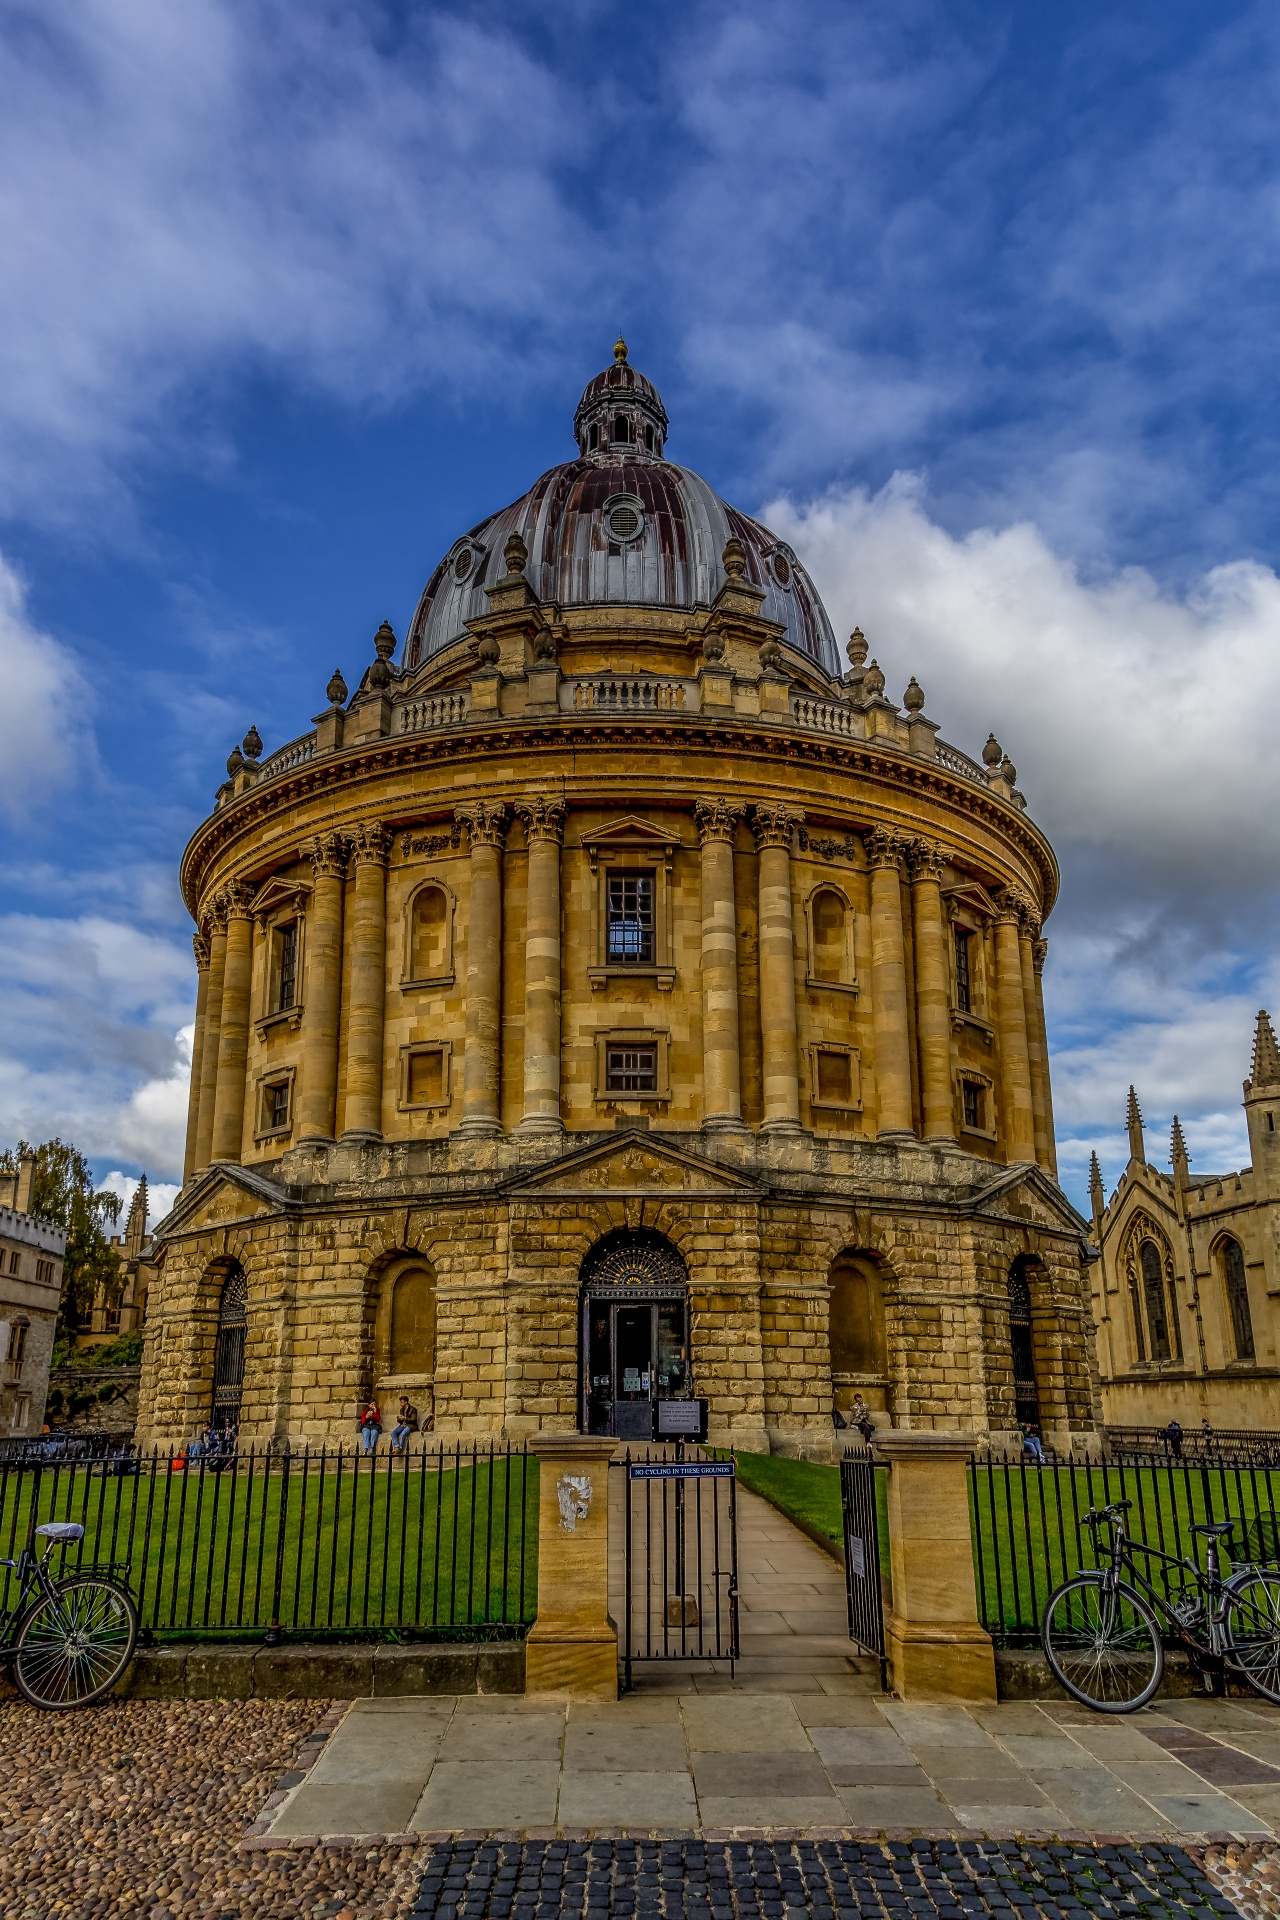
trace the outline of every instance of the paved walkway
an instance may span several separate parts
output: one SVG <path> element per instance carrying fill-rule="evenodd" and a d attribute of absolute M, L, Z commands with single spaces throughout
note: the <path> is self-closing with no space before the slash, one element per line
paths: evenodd
<path fill-rule="evenodd" d="M 731 1675 L 727 1660 L 637 1665 L 637 1690 L 616 1703 L 592 1704 L 510 1696 L 357 1700 L 334 1727 L 309 1772 L 295 1776 L 268 1829 L 271 1838 L 411 1834 L 603 1835 L 862 1834 L 1270 1836 L 1280 1830 L 1280 1710 L 1244 1701 L 1172 1700 L 1116 1721 L 1060 1701 L 973 1709 L 905 1705 L 878 1693 L 878 1664 L 851 1656 L 840 1567 L 765 1503 L 743 1490 L 740 1496 L 741 1662 Z"/>

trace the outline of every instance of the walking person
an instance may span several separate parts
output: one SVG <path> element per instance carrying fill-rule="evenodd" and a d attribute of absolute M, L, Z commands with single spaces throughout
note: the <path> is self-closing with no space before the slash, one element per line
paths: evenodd
<path fill-rule="evenodd" d="M 1180 1459 L 1182 1455 L 1183 1443 L 1183 1431 L 1179 1422 L 1173 1417 L 1163 1431 L 1169 1454 L 1173 1459 Z"/>
<path fill-rule="evenodd" d="M 406 1396 L 402 1395 L 399 1401 L 395 1426 L 391 1436 L 391 1448 L 393 1453 L 406 1454 L 410 1434 L 419 1427 L 419 1412 Z"/>
<path fill-rule="evenodd" d="M 365 1454 L 370 1455 L 374 1454 L 382 1429 L 380 1410 L 375 1400 L 371 1399 L 362 1405 L 359 1417 L 359 1429 L 362 1448 Z"/>

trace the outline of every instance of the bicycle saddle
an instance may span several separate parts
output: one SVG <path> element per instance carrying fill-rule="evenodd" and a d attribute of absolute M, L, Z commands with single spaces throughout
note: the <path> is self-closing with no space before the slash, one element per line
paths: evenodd
<path fill-rule="evenodd" d="M 1216 1536 L 1233 1532 L 1237 1522 L 1229 1521 L 1197 1523 L 1191 1523 L 1190 1531 L 1207 1536 Z"/>
<path fill-rule="evenodd" d="M 46 1537 L 54 1541 L 75 1541 L 84 1537 L 84 1527 L 78 1523 L 66 1522 L 52 1522 L 37 1526 L 34 1531 L 38 1535 Z"/>

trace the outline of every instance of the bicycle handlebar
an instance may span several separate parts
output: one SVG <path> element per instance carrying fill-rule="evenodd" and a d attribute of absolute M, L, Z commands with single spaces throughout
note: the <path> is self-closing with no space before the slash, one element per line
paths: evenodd
<path fill-rule="evenodd" d="M 1091 1509 L 1083 1518 L 1083 1524 L 1095 1528 L 1107 1521 L 1111 1521 L 1128 1510 L 1132 1504 L 1131 1500 L 1125 1499 L 1101 1509 Z"/>

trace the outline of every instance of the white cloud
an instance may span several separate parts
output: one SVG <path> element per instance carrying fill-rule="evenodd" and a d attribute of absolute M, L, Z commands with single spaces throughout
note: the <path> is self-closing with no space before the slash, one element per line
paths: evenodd
<path fill-rule="evenodd" d="M 5 692 L 0 704 L 0 810 L 17 822 L 37 810 L 42 802 L 74 776 L 79 764 L 94 757 L 88 726 L 89 690 L 73 658 L 54 638 L 38 629 L 27 616 L 25 590 L 17 575 L 0 554 L 0 680 Z"/>
<path fill-rule="evenodd" d="M 121 1201 L 119 1231 L 123 1231 L 130 1205 L 139 1185 L 139 1178 L 116 1169 L 107 1173 L 99 1182 L 100 1189 L 117 1194 Z M 180 1189 L 177 1184 L 153 1181 L 148 1176 L 148 1224 L 153 1228 L 171 1209 Z"/>

